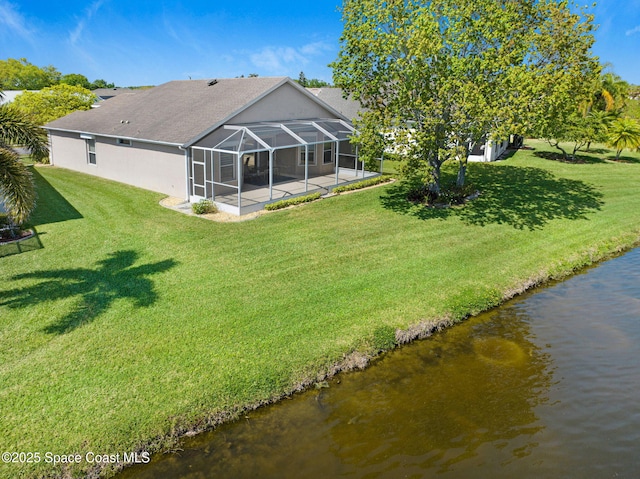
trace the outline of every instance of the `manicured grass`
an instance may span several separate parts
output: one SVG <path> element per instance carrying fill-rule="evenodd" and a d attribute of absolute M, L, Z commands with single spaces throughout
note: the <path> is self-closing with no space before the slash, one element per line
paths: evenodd
<path fill-rule="evenodd" d="M 325 371 L 351 351 L 368 351 L 387 339 L 389 327 L 404 329 L 423 320 L 463 317 L 542 279 L 561 276 L 615 251 L 636 244 L 640 236 L 640 155 L 624 153 L 626 164 L 608 161 L 611 151 L 583 155 L 581 164 L 561 163 L 543 151 L 543 143 L 533 143 L 537 150 L 522 150 L 504 162 L 470 165 L 468 178 L 483 194 L 463 208 L 428 209 L 405 203 L 400 182 L 273 213 L 242 223 L 217 223 L 177 213 L 158 206 L 161 195 L 51 167 L 36 167 L 40 199 L 33 221 L 43 248 L 0 258 L 0 442 L 2 451 L 112 454 L 161 448 L 169 436 L 243 406 L 271 400 Z M 63 471 L 43 462 L 34 465 L 0 464 L 0 477 L 26 477 Z M 93 465 L 84 462 L 67 469 L 78 476 Z"/>

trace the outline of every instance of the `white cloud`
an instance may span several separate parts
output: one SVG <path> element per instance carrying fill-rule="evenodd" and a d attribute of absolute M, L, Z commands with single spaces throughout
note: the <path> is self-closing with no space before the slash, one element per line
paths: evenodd
<path fill-rule="evenodd" d="M 331 49 L 329 45 L 323 42 L 317 42 L 297 47 L 284 46 L 278 47 L 268 46 L 255 53 L 250 55 L 250 59 L 253 65 L 264 70 L 270 74 L 286 74 L 292 68 L 300 68 L 308 64 L 312 61 L 312 57 L 318 56 Z"/>
<path fill-rule="evenodd" d="M 12 32 L 20 36 L 29 41 L 32 41 L 32 32 L 27 25 L 28 23 L 18 10 L 16 6 L 6 1 L 0 0 L 0 30 Z"/>
<path fill-rule="evenodd" d="M 640 25 L 639 25 L 634 28 L 629 30 L 628 30 L 625 32 L 626 36 L 630 36 L 635 34 L 640 33 Z"/>
<path fill-rule="evenodd" d="M 319 55 L 325 52 L 331 51 L 334 48 L 330 44 L 322 41 L 308 44 L 300 48 L 301 53 L 312 56 Z"/>
<path fill-rule="evenodd" d="M 308 63 L 308 59 L 296 49 L 291 47 L 265 47 L 260 51 L 251 55 L 251 61 L 255 66 L 263 69 L 270 73 L 275 73 L 282 74 L 290 65 L 294 64 L 303 65 Z"/>
<path fill-rule="evenodd" d="M 184 26 L 178 23 L 173 19 L 170 18 L 165 12 L 163 15 L 163 20 L 165 31 L 167 34 L 176 44 L 194 51 L 201 55 L 205 53 L 205 49 L 202 48 L 202 40 L 195 37 L 189 25 Z"/>
<path fill-rule="evenodd" d="M 69 40 L 71 44 L 75 46 L 82 34 L 87 24 L 93 17 L 97 12 L 104 2 L 104 0 L 97 0 L 93 3 L 85 10 L 84 17 L 80 19 L 73 30 L 69 34 Z"/>

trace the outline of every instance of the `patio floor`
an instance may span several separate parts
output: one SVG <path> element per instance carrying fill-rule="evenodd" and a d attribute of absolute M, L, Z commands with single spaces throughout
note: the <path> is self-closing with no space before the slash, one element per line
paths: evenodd
<path fill-rule="evenodd" d="M 269 187 L 245 184 L 241 193 L 241 211 L 238 211 L 238 197 L 237 193 L 215 196 L 215 201 L 221 209 L 238 214 L 245 214 L 262 209 L 266 203 L 314 192 L 329 193 L 332 188 L 380 175 L 376 172 L 366 171 L 356 171 L 352 169 L 340 168 L 338 175 L 338 181 L 336 185 L 336 174 L 310 177 L 305 188 L 305 183 L 304 179 L 273 184 L 270 198 Z"/>

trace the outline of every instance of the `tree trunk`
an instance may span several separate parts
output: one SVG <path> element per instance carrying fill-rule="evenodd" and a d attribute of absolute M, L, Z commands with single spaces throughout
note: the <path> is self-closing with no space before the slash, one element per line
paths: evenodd
<path fill-rule="evenodd" d="M 565 161 L 568 160 L 568 155 L 566 151 L 559 145 L 559 142 L 554 142 L 556 143 L 550 143 L 551 145 L 552 146 L 561 151 L 563 155 L 563 158 Z"/>
<path fill-rule="evenodd" d="M 462 161 L 461 159 L 459 168 L 456 183 L 457 188 L 461 188 L 464 186 L 466 178 L 467 160 Z"/>
<path fill-rule="evenodd" d="M 438 161 L 431 161 L 431 180 L 428 186 L 428 190 L 433 193 L 437 196 L 439 196 L 441 191 L 440 187 L 441 169 L 441 163 Z"/>
<path fill-rule="evenodd" d="M 468 158 L 470 153 L 475 146 L 476 142 L 470 142 L 464 150 L 460 152 L 459 161 L 459 168 L 456 182 L 456 186 L 459 188 L 463 188 L 466 180 L 466 173 L 468 162 Z"/>

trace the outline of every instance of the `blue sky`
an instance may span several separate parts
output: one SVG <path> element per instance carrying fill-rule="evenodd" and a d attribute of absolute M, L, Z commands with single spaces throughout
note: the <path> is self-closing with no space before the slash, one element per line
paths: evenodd
<path fill-rule="evenodd" d="M 62 73 L 80 73 L 92 80 L 100 78 L 119 86 L 156 85 L 170 80 L 233 77 L 255 73 L 264 76 L 286 75 L 296 78 L 302 70 L 307 77 L 331 81 L 331 70 L 326 66 L 337 57 L 342 26 L 338 9 L 341 0 L 219 0 L 197 1 L 181 0 L 102 0 L 86 1 L 0 0 L 0 59 L 25 58 L 39 66 L 53 65 Z M 595 8 L 595 23 L 599 25 L 594 52 L 604 62 L 611 63 L 615 72 L 631 83 L 640 84 L 640 0 L 601 0 Z"/>

